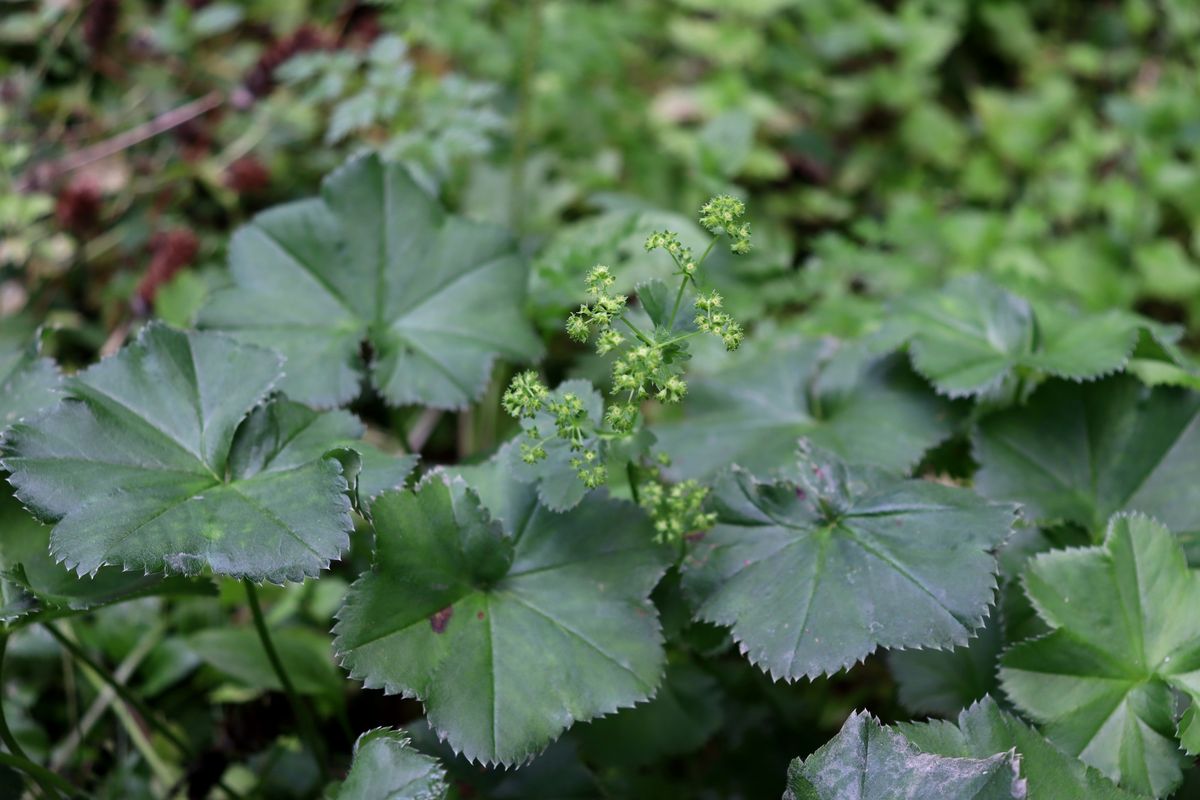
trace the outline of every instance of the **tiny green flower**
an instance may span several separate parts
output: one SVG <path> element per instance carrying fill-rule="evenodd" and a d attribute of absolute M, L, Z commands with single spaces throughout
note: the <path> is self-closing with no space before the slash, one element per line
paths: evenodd
<path fill-rule="evenodd" d="M 680 401 L 686 395 L 687 387 L 686 383 L 676 376 L 671 376 L 660 386 L 658 391 L 655 396 L 658 401 L 665 403 L 675 403 Z"/>
<path fill-rule="evenodd" d="M 745 206 L 743 202 L 729 195 L 719 195 L 712 198 L 701 207 L 699 218 L 701 225 L 715 235 L 725 234 L 731 239 L 730 248 L 736 254 L 745 254 L 751 249 L 750 240 L 750 227 L 748 223 L 737 221 L 745 214 Z"/>
<path fill-rule="evenodd" d="M 594 296 L 600 296 L 606 294 L 607 290 L 615 283 L 615 277 L 607 266 L 601 265 L 597 265 L 590 270 L 586 278 L 586 284 L 588 293 Z"/>
<path fill-rule="evenodd" d="M 506 412 L 516 418 L 531 417 L 541 410 L 548 395 L 548 390 L 541 382 L 536 372 L 529 370 L 521 373 L 514 377 L 502 398 L 502 405 Z"/>
<path fill-rule="evenodd" d="M 624 341 L 624 337 L 616 331 L 611 328 L 602 332 L 599 336 L 596 344 L 598 354 L 604 355 L 618 348 Z"/>

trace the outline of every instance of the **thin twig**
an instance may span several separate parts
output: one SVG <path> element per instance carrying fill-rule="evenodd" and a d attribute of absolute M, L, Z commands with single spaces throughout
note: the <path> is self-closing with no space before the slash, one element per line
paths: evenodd
<path fill-rule="evenodd" d="M 407 444 L 410 452 L 419 453 L 423 448 L 434 431 L 442 416 L 443 412 L 437 409 L 427 408 L 422 413 L 409 431 L 407 437 Z"/>
<path fill-rule="evenodd" d="M 226 101 L 224 95 L 217 90 L 202 97 L 166 112 L 141 125 L 103 141 L 76 151 L 58 160 L 41 163 L 30 168 L 18 181 L 18 189 L 25 190 L 44 186 L 55 179 L 67 173 L 112 156 L 120 152 L 172 129 L 213 110 Z"/>

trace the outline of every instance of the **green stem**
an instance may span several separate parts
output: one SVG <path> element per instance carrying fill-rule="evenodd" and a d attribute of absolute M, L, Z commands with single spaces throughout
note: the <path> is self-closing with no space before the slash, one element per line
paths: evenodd
<path fill-rule="evenodd" d="M 330 778 L 329 766 L 325 749 L 307 705 L 301 701 L 273 643 L 265 621 L 255 585 L 247 578 L 243 582 L 255 626 L 269 661 L 278 678 L 291 705 L 302 735 L 317 759 L 322 775 L 327 783 Z"/>
<path fill-rule="evenodd" d="M 682 298 L 688 281 L 688 277 L 685 273 L 682 278 L 676 294 L 670 319 L 667 327 L 668 331 L 673 331 L 676 319 L 681 304 Z"/>
<path fill-rule="evenodd" d="M 52 797 L 60 797 L 59 792 L 64 792 L 69 798 L 80 794 L 75 787 L 60 776 L 24 757 L 18 755 L 0 752 L 0 764 L 16 769 L 28 775 L 45 788 L 49 787 L 48 794 Z"/>
<path fill-rule="evenodd" d="M 514 140 L 512 156 L 510 198 L 510 221 L 512 229 L 519 235 L 523 232 L 525 220 L 525 171 L 532 124 L 533 86 L 534 70 L 541 38 L 541 0 L 532 0 L 528 6 L 529 20 L 521 55 Z"/>
<path fill-rule="evenodd" d="M 25 752 L 11 731 L 4 713 L 2 697 L 0 699 L 0 738 L 14 758 L 22 760 L 28 765 L 56 778 L 58 777 L 33 762 Z M 13 765 L 31 775 L 41 787 L 44 794 L 48 797 L 54 798 L 59 796 L 55 790 L 53 781 L 48 781 L 43 774 L 36 771 L 31 771 L 20 765 Z M 0 635 L 0 687 L 4 686 L 3 675 L 3 664 L 8 642 L 8 634 Z M 68 789 L 74 790 L 66 783 Z"/>
<path fill-rule="evenodd" d="M 632 461 L 626 461 L 626 475 L 632 499 L 635 504 L 640 504 L 634 465 Z"/>
<path fill-rule="evenodd" d="M 619 319 L 634 333 L 637 338 L 647 345 L 654 346 L 654 342 L 623 315 Z"/>

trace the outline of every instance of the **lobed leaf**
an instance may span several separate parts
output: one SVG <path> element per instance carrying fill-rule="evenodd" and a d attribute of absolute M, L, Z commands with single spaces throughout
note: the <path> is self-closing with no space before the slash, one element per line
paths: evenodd
<path fill-rule="evenodd" d="M 966 276 L 952 281 L 939 293 L 916 295 L 901 304 L 898 313 L 913 327 L 909 350 L 914 367 L 943 393 L 951 397 L 994 396 L 1018 389 L 1018 381 L 1027 380 L 1034 384 L 1045 375 L 1077 380 L 1091 380 L 1123 369 L 1137 345 L 1141 329 L 1150 324 L 1137 316 L 1121 311 L 1079 316 L 1065 308 L 1054 308 L 1038 314 L 1030 303 L 979 276 Z"/>
<path fill-rule="evenodd" d="M 568 513 L 556 514 L 538 504 L 532 487 L 517 482 L 498 462 L 463 471 L 467 478 L 434 474 L 412 492 L 382 494 L 372 508 L 378 544 L 373 568 L 351 587 L 335 627 L 335 648 L 344 667 L 366 686 L 423 700 L 430 723 L 455 751 L 485 764 L 520 764 L 538 753 L 574 722 L 607 714 L 653 697 L 663 673 L 664 657 L 657 613 L 648 596 L 666 568 L 663 551 L 653 543 L 653 528 L 638 507 L 592 492 Z"/>
<path fill-rule="evenodd" d="M 865 712 L 859 712 L 848 719 L 837 736 L 806 759 L 796 759 L 790 764 L 784 800 L 929 800 L 1024 800 L 1025 783 L 1018 776 L 1018 757 L 1012 752 L 1003 752 L 983 758 L 949 757 L 921 752 L 901 735 L 882 726 Z"/>
<path fill-rule="evenodd" d="M 898 472 L 910 469 L 926 450 L 951 435 L 953 418 L 950 407 L 936 397 L 896 357 L 854 362 L 852 370 L 842 370 L 838 353 L 832 359 L 828 344 L 807 342 L 742 357 L 720 374 L 691 380 L 683 420 L 653 426 L 659 448 L 671 457 L 675 472 L 683 478 L 709 477 L 734 463 L 756 474 L 768 474 L 790 463 L 798 440 L 803 437 L 851 462 L 878 465 Z M 835 382 L 820 382 L 824 370 L 838 372 Z"/>
<path fill-rule="evenodd" d="M 924 723 L 902 723 L 896 726 L 897 732 L 926 753 L 957 758 L 985 758 L 997 753 L 1015 751 L 1019 759 L 1020 773 L 1027 786 L 1027 800 L 1135 800 L 1140 796 L 1119 788 L 1098 771 L 1065 752 L 1016 717 L 1002 710 L 991 697 L 986 697 L 959 713 L 957 724 L 945 721 L 932 721 Z"/>
<path fill-rule="evenodd" d="M 1174 690 L 1190 696 L 1194 705 L 1200 696 L 1200 619 L 1193 611 L 1200 606 L 1200 573 L 1189 569 L 1182 550 L 1166 528 L 1146 516 L 1129 514 L 1113 518 L 1103 546 L 1050 552 L 1034 558 L 1025 576 L 1025 589 L 1040 618 L 1051 628 L 1050 634 L 1015 645 L 1002 656 L 1001 684 L 1013 703 L 1041 723 L 1048 738 L 1126 787 L 1158 797 L 1167 794 L 1181 781 L 1183 760 L 1176 738 Z M 1177 731 L 1189 752 L 1197 752 L 1190 710 Z"/>
<path fill-rule="evenodd" d="M 718 524 L 693 546 L 684 564 L 684 587 L 696 603 L 696 618 L 729 627 L 745 655 L 776 679 L 792 680 L 836 672 L 866 657 L 877 648 L 947 648 L 965 643 L 982 624 L 996 589 L 997 564 L 992 552 L 1008 537 L 1015 519 L 1013 506 L 987 501 L 969 491 L 927 481 L 907 480 L 875 469 L 850 467 L 829 455 L 801 452 L 797 479 L 763 483 L 738 468 L 720 478 L 713 491 Z"/>
<path fill-rule="evenodd" d="M 1096 533 L 1103 531 L 1109 516 L 1118 511 L 1141 511 L 1157 518 L 1170 528 L 1193 559 L 1200 557 L 1200 433 L 1196 422 L 1200 412 L 1200 395 L 1177 388 L 1146 388 L 1133 378 L 1120 376 L 1082 386 L 1058 381 L 1046 383 L 1031 398 L 1026 407 L 994 414 L 982 420 L 972 438 L 974 456 L 981 466 L 975 478 L 975 488 L 988 497 L 1021 503 L 1030 518 L 1042 524 L 1063 521 L 1079 524 Z"/>
<path fill-rule="evenodd" d="M 285 415 L 281 409 L 259 411 L 250 425 L 238 430 L 245 417 L 265 399 L 283 373 L 278 354 L 215 334 L 183 333 L 157 324 L 146 327 L 136 341 L 114 356 L 65 381 L 63 402 L 37 418 L 14 425 L 5 435 L 0 454 L 19 499 L 41 519 L 54 523 L 50 545 L 55 558 L 82 575 L 109 564 L 152 572 L 195 574 L 206 568 L 218 574 L 270 581 L 296 580 L 315 574 L 344 551 L 352 525 L 346 483 L 339 462 L 308 452 L 299 458 L 300 443 L 284 438 L 264 439 L 260 419 Z"/>
<path fill-rule="evenodd" d="M 413 180 L 404 167 L 370 155 L 354 159 L 325 178 L 320 197 L 287 204 L 263 213 L 235 234 L 229 254 L 234 285 L 212 297 L 199 316 L 199 325 L 227 331 L 243 341 L 274 348 L 288 357 L 288 372 L 280 386 L 292 398 L 319 406 L 340 405 L 358 396 L 365 375 L 389 403 L 460 409 L 482 394 L 496 357 L 530 361 L 540 355 L 542 346 L 523 315 L 527 270 L 511 236 L 499 228 L 448 215 Z M 362 352 L 364 341 L 371 349 L 372 357 L 365 362 Z"/>

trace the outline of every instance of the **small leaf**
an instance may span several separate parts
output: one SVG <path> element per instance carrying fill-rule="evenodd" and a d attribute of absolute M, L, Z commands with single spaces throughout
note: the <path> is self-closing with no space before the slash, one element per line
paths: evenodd
<path fill-rule="evenodd" d="M 1130 377 L 1116 377 L 1084 386 L 1055 381 L 1040 387 L 1026 406 L 985 417 L 972 439 L 975 459 L 982 465 L 975 478 L 976 489 L 988 497 L 1021 503 L 1027 516 L 1039 523 L 1074 522 L 1099 535 L 1112 513 L 1134 509 L 1154 516 L 1172 530 L 1193 558 L 1200 556 L 1200 427 L 1196 424 L 1200 409 L 1200 394 L 1165 387 L 1149 389 Z"/>
<path fill-rule="evenodd" d="M 965 643 L 982 624 L 995 591 L 997 564 L 991 552 L 1008 537 L 1015 519 L 1013 506 L 988 502 L 969 491 L 925 481 L 906 480 L 875 469 L 849 467 L 826 454 L 802 454 L 797 470 L 800 480 L 762 483 L 740 469 L 721 477 L 713 491 L 718 524 L 695 545 L 685 562 L 684 588 L 696 600 L 698 619 L 728 626 L 747 657 L 777 679 L 791 680 L 836 672 L 866 657 L 877 648 L 918 647 L 947 648 Z"/>
<path fill-rule="evenodd" d="M 1027 781 L 1027 800 L 1135 800 L 1140 796 L 1120 789 L 1099 772 L 1064 752 L 1037 732 L 1012 715 L 1003 711 L 992 698 L 986 697 L 958 715 L 957 725 L 943 720 L 917 724 L 901 723 L 896 730 L 924 752 L 954 758 L 985 758 L 994 754 L 1015 750 L 1019 758 L 1021 776 Z"/>
<path fill-rule="evenodd" d="M 835 391 L 822 391 L 818 386 L 821 370 L 831 365 L 827 344 L 808 342 L 741 357 L 717 375 L 690 380 L 684 420 L 654 426 L 659 448 L 671 456 L 675 471 L 683 478 L 708 477 L 734 463 L 757 474 L 768 474 L 790 464 L 797 442 L 802 436 L 852 462 L 873 464 L 897 471 L 907 470 L 931 447 L 951 434 L 952 415 L 945 402 L 935 397 L 898 358 L 877 359 L 854 371 L 853 380 L 840 377 Z"/>
<path fill-rule="evenodd" d="M 527 361 L 540 355 L 541 345 L 523 315 L 527 270 L 510 235 L 498 228 L 447 215 L 400 166 L 371 155 L 352 160 L 325 179 L 321 197 L 295 202 L 264 212 L 234 235 L 229 259 L 234 286 L 214 294 L 200 316 L 200 325 L 229 331 L 243 341 L 272 347 L 288 357 L 288 370 L 280 388 L 297 400 L 323 406 L 343 404 L 357 396 L 366 370 L 374 387 L 393 405 L 421 404 L 439 408 L 461 408 L 482 394 L 496 357 Z M 364 341 L 373 349 L 373 359 L 365 365 L 361 353 Z"/>
<path fill-rule="evenodd" d="M 65 381 L 63 403 L 8 430 L 0 450 L 19 499 L 41 519 L 55 524 L 50 544 L 55 557 L 82 575 L 109 564 L 146 571 L 196 574 L 207 568 L 218 574 L 279 582 L 315 575 L 347 547 L 352 526 L 346 483 L 337 460 L 293 458 L 299 444 L 256 438 L 263 410 L 246 430 L 237 430 L 247 414 L 265 398 L 282 374 L 279 355 L 214 334 L 183 333 L 154 323 L 120 353 Z"/>
<path fill-rule="evenodd" d="M 984 758 L 953 758 L 923 753 L 898 733 L 883 727 L 865 712 L 859 712 L 848 719 L 837 736 L 806 759 L 795 759 L 789 767 L 787 789 L 783 800 L 902 800 L 1024 800 L 1025 783 L 1018 778 L 1018 758 L 1011 752 L 1003 752 Z"/>
<path fill-rule="evenodd" d="M 465 757 L 488 764 L 519 764 L 531 758 L 571 725 L 646 700 L 654 694 L 663 673 L 664 657 L 657 613 L 647 597 L 666 567 L 663 551 L 653 544 L 653 528 L 638 507 L 593 492 L 567 513 L 556 514 L 537 504 L 533 488 L 517 482 L 496 461 L 464 472 L 468 480 L 433 474 L 413 492 L 385 493 L 372 506 L 378 548 L 373 569 L 354 583 L 337 618 L 335 646 L 344 667 L 367 687 L 423 699 L 431 725 Z"/>
<path fill-rule="evenodd" d="M 1190 695 L 1194 704 L 1200 696 L 1200 620 L 1193 610 L 1200 606 L 1200 574 L 1189 569 L 1183 553 L 1167 528 L 1142 515 L 1120 515 L 1111 520 L 1104 546 L 1048 552 L 1033 559 L 1025 577 L 1025 590 L 1042 620 L 1053 630 L 1049 634 L 1014 646 L 1002 657 L 1001 684 L 1017 707 L 1044 724 L 1044 733 L 1062 747 L 1128 788 L 1162 797 L 1180 782 L 1183 759 L 1178 749 L 1172 689 Z"/>
<path fill-rule="evenodd" d="M 1038 315 L 1027 301 L 976 275 L 952 280 L 943 291 L 931 295 L 919 293 L 901 306 L 900 313 L 914 328 L 909 347 L 913 366 L 943 393 L 952 397 L 1002 394 L 1024 375 L 1036 381 L 1041 374 L 1086 381 L 1123 369 L 1137 342 L 1142 322 L 1138 316 L 1117 311 L 1099 315 L 1078 315 L 1065 308 L 1054 308 Z"/>
<path fill-rule="evenodd" d="M 335 796 L 340 800 L 442 800 L 448 791 L 444 770 L 438 761 L 413 749 L 407 735 L 402 731 L 381 728 L 369 731 L 359 737 L 354 746 L 352 765 L 346 779 Z"/>

